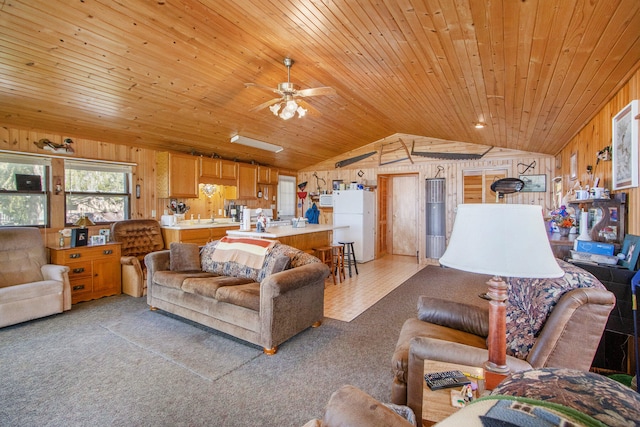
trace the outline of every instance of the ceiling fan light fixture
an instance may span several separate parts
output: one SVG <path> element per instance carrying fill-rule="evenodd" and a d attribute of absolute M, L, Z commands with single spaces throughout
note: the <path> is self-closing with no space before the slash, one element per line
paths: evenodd
<path fill-rule="evenodd" d="M 287 120 L 295 116 L 295 114 L 298 108 L 298 106 L 295 100 L 291 100 L 287 101 L 285 106 L 282 110 L 279 116 L 283 119 Z"/>
<path fill-rule="evenodd" d="M 270 111 L 275 115 L 278 116 L 279 111 L 281 106 L 281 103 L 277 103 L 269 107 Z"/>
<path fill-rule="evenodd" d="M 276 153 L 283 151 L 283 147 L 277 145 L 262 141 L 238 135 L 236 135 L 231 138 L 230 142 L 268 151 Z"/>
<path fill-rule="evenodd" d="M 297 111 L 299 119 L 305 116 L 307 112 L 307 110 L 300 106 L 299 106 L 296 111 Z"/>

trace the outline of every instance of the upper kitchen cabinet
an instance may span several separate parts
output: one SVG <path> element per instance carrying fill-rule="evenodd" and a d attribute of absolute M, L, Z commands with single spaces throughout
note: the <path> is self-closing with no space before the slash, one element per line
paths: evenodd
<path fill-rule="evenodd" d="M 242 163 L 238 163 L 238 177 L 237 184 L 238 190 L 238 199 L 257 199 L 257 173 L 258 169 L 256 165 Z"/>
<path fill-rule="evenodd" d="M 165 152 L 159 152 L 156 156 L 157 190 L 157 198 L 198 198 L 198 179 L 200 167 L 200 157 L 188 155 Z"/>
<path fill-rule="evenodd" d="M 233 161 L 225 160 L 220 160 L 220 167 L 221 179 L 231 179 L 236 180 L 238 177 L 238 163 Z"/>
<path fill-rule="evenodd" d="M 258 166 L 258 184 L 278 184 L 278 171 L 279 170 L 263 166 Z"/>
<path fill-rule="evenodd" d="M 235 185 L 238 175 L 238 163 L 232 161 L 214 158 L 200 157 L 200 165 L 199 182 L 204 183 L 220 184 Z"/>

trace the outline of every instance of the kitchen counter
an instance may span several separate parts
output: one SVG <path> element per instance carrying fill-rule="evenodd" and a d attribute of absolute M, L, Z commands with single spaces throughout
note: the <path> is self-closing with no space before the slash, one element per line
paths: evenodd
<path fill-rule="evenodd" d="M 331 245 L 332 243 L 332 233 L 334 229 L 343 228 L 348 228 L 348 226 L 336 226 L 329 224 L 307 224 L 307 227 L 295 228 L 292 226 L 284 226 L 270 227 L 264 232 L 258 232 L 254 229 L 245 231 L 241 230 L 227 230 L 227 235 L 234 237 L 253 237 L 269 239 L 275 239 L 284 244 L 312 253 L 314 248 Z"/>
<path fill-rule="evenodd" d="M 201 246 L 210 241 L 217 240 L 225 236 L 228 230 L 237 229 L 241 226 L 239 222 L 212 222 L 208 220 L 197 223 L 197 219 L 192 222 L 188 220 L 175 225 L 169 226 L 162 226 L 161 229 L 166 249 L 169 249 L 172 242 L 195 243 Z"/>
<path fill-rule="evenodd" d="M 173 230 L 197 229 L 204 228 L 225 227 L 229 227 L 231 226 L 236 227 L 240 227 L 240 222 L 227 221 L 223 221 L 219 222 L 217 221 L 211 222 L 211 220 L 202 220 L 198 222 L 194 219 L 193 223 L 189 220 L 185 220 L 175 225 L 169 226 L 161 226 L 161 228 Z"/>

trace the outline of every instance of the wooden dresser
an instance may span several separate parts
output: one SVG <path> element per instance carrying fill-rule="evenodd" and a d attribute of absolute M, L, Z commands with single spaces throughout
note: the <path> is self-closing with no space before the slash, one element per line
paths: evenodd
<path fill-rule="evenodd" d="M 70 268 L 69 275 L 71 290 L 72 304 L 121 293 L 121 269 L 120 262 L 121 252 L 120 243 L 113 242 L 104 245 L 73 247 L 50 247 L 51 259 L 52 264 L 65 265 Z"/>

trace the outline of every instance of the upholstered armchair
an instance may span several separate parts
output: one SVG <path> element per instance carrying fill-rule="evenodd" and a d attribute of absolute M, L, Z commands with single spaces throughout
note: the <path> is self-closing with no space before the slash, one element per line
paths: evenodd
<path fill-rule="evenodd" d="M 610 313 L 615 303 L 615 296 L 610 292 L 591 274 L 571 264 L 558 260 L 565 273 L 563 277 L 556 279 L 508 279 L 509 297 L 507 304 L 507 365 L 512 372 L 549 367 L 575 369 L 585 371 L 589 370 Z M 407 320 L 402 328 L 392 360 L 394 375 L 391 401 L 396 404 L 406 404 L 417 414 L 422 413 L 422 396 L 424 360 L 432 360 L 481 367 L 488 357 L 486 338 L 488 334 L 488 308 L 434 298 L 421 297 L 418 303 L 418 316 Z"/>
<path fill-rule="evenodd" d="M 31 227 L 8 227 L 0 229 L 0 327 L 11 325 L 38 318 L 58 313 L 71 309 L 71 296 L 68 275 L 69 267 L 48 264 L 46 249 L 39 229 Z"/>
<path fill-rule="evenodd" d="M 144 262 L 144 256 L 152 252 L 159 251 L 165 249 L 160 226 L 156 220 L 146 219 L 133 219 L 115 222 L 111 226 L 111 231 L 112 239 L 117 242 L 121 242 L 122 292 L 135 297 L 141 297 L 146 294 L 147 285 L 146 274 L 146 268 Z"/>

